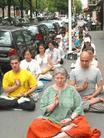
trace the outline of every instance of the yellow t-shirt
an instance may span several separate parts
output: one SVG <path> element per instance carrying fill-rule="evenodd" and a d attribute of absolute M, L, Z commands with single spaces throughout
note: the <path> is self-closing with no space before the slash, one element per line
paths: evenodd
<path fill-rule="evenodd" d="M 9 86 L 13 86 L 15 84 L 15 80 L 19 80 L 20 82 L 20 87 L 16 88 L 18 89 L 14 91 L 9 93 L 8 96 L 11 97 L 16 97 L 20 95 L 21 93 L 25 93 L 29 91 L 29 89 L 35 86 L 37 86 L 37 81 L 35 77 L 31 74 L 32 73 L 26 70 L 22 70 L 22 69 L 17 73 L 13 72 L 12 70 L 7 72 L 4 76 L 3 79 L 3 89 L 7 89 Z"/>

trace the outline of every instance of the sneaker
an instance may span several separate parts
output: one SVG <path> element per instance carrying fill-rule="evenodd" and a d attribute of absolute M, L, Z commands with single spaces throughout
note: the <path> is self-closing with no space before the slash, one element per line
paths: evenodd
<path fill-rule="evenodd" d="M 0 95 L 0 99 L 1 98 L 8 100 L 14 100 L 14 98 L 12 97 L 8 97 L 4 95 Z"/>
<path fill-rule="evenodd" d="M 22 97 L 17 100 L 18 104 L 24 103 L 25 102 L 30 101 L 30 99 L 25 97 Z"/>

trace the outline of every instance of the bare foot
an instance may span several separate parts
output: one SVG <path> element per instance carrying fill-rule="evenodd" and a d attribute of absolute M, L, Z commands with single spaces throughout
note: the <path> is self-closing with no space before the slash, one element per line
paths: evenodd
<path fill-rule="evenodd" d="M 61 129 L 61 131 L 65 131 L 69 130 L 74 127 L 77 127 L 77 125 L 73 123 L 71 123 L 71 124 L 66 126 Z"/>
<path fill-rule="evenodd" d="M 104 98 L 100 97 L 98 97 L 100 101 L 100 102 L 104 102 Z"/>
<path fill-rule="evenodd" d="M 96 97 L 98 98 L 91 98 L 91 100 L 89 100 L 89 101 L 91 105 L 96 103 L 103 102 L 104 102 L 104 98 L 100 97 Z"/>

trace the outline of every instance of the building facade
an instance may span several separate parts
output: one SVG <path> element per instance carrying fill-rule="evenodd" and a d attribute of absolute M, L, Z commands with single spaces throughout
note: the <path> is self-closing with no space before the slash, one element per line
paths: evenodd
<path fill-rule="evenodd" d="M 99 26 L 101 30 L 104 30 L 104 0 L 89 0 L 88 3 L 89 7 L 88 11 L 89 11 L 91 16 L 94 18 L 96 18 L 98 24 L 98 28 Z"/>

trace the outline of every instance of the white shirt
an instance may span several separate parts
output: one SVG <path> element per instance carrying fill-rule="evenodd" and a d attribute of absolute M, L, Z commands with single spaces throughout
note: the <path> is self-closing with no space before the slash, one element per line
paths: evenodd
<path fill-rule="evenodd" d="M 41 57 L 38 53 L 38 56 L 37 54 L 35 58 L 39 65 L 41 70 L 47 67 L 48 65 L 48 55 L 46 54 L 44 54 L 44 57 Z"/>
<path fill-rule="evenodd" d="M 53 64 L 57 64 L 61 59 L 61 57 L 59 49 L 55 48 L 52 50 L 51 51 L 48 47 L 48 49 L 46 49 L 46 54 L 50 56 Z"/>
<path fill-rule="evenodd" d="M 21 61 L 20 64 L 20 68 L 23 69 L 29 70 L 31 73 L 35 75 L 36 74 L 40 73 L 40 68 L 38 62 L 34 59 L 33 59 L 29 62 L 25 60 L 27 59 L 25 59 Z"/>
<path fill-rule="evenodd" d="M 91 66 L 98 67 L 98 61 L 94 58 L 93 58 L 90 64 Z M 77 59 L 75 64 L 74 67 L 76 67 L 80 66 L 80 57 L 77 58 L 79 59 Z"/>
<path fill-rule="evenodd" d="M 93 47 L 94 51 L 94 55 L 96 55 L 96 49 L 94 43 L 91 42 L 91 47 Z M 84 44 L 83 42 L 81 48 L 80 53 L 81 53 L 84 46 Z"/>

